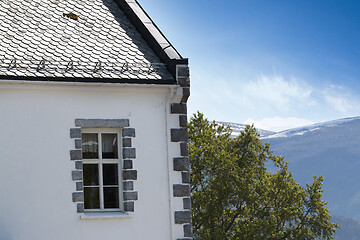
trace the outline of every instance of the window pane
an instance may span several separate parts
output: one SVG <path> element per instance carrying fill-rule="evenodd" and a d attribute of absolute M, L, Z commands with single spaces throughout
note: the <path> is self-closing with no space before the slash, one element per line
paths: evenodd
<path fill-rule="evenodd" d="M 99 184 L 99 179 L 98 164 L 84 164 L 83 167 L 83 178 L 84 186 L 98 186 Z"/>
<path fill-rule="evenodd" d="M 84 187 L 84 204 L 85 209 L 100 209 L 99 191 L 99 187 Z"/>
<path fill-rule="evenodd" d="M 103 184 L 106 185 L 118 185 L 118 164 L 103 164 Z"/>
<path fill-rule="evenodd" d="M 111 159 L 118 158 L 117 139 L 117 134 L 102 134 L 102 158 L 107 159 Z"/>
<path fill-rule="evenodd" d="M 104 187 L 104 208 L 119 208 L 119 194 L 118 187 Z"/>
<path fill-rule="evenodd" d="M 83 159 L 97 159 L 98 157 L 98 137 L 96 133 L 95 134 L 91 133 L 92 134 L 85 133 L 83 134 L 82 135 L 82 155 Z"/>

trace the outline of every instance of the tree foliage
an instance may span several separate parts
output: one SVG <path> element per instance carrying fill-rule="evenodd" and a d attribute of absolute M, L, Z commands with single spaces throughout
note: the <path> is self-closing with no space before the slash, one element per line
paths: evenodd
<path fill-rule="evenodd" d="M 269 239 L 331 239 L 338 225 L 330 222 L 331 216 L 326 206 L 326 202 L 321 199 L 323 190 L 321 189 L 323 178 L 314 176 L 314 181 L 304 187 L 297 183 L 288 169 L 288 163 L 281 157 L 273 155 L 268 145 L 261 142 L 254 126 L 249 126 L 236 138 L 229 137 L 232 131 L 228 128 L 209 121 L 200 113 L 198 113 L 191 118 L 189 125 L 189 144 L 191 171 L 191 190 L 194 238 L 206 240 Z M 266 166 L 271 162 L 277 170 L 272 172 L 268 171 Z"/>

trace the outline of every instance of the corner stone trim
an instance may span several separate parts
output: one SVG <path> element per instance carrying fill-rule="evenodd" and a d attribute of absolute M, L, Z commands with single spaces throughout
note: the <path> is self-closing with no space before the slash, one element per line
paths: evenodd
<path fill-rule="evenodd" d="M 182 93 L 181 98 L 179 102 L 172 102 L 170 105 L 170 114 L 177 115 L 179 120 L 178 125 L 170 129 L 171 139 L 173 145 L 177 144 L 180 151 L 180 156 L 173 156 L 173 174 L 181 175 L 181 182 L 173 182 L 173 197 L 177 199 L 181 199 L 183 203 L 181 209 L 175 209 L 174 216 L 176 225 L 181 226 L 183 234 L 182 236 L 177 236 L 177 240 L 193 240 L 191 218 L 190 180 L 190 168 L 189 157 L 187 119 L 187 101 L 190 94 L 190 77 L 188 65 L 177 65 L 177 81 L 180 86 L 180 90 Z"/>
<path fill-rule="evenodd" d="M 186 223 L 191 224 L 192 222 L 191 211 L 176 211 L 175 214 L 175 223 L 178 224 L 184 224 Z"/>
<path fill-rule="evenodd" d="M 122 135 L 123 171 L 123 187 L 122 191 L 124 199 L 123 203 L 125 212 L 134 212 L 135 208 L 135 201 L 138 200 L 138 192 L 134 190 L 134 181 L 138 179 L 137 170 L 133 170 L 133 162 L 136 158 L 136 149 L 132 147 L 132 140 L 135 136 L 135 129 L 130 127 L 130 123 L 129 119 L 75 119 L 75 128 L 70 128 L 70 138 L 74 140 L 74 149 L 70 149 L 70 160 L 74 162 L 74 168 L 71 173 L 72 180 L 75 182 L 75 192 L 72 193 L 72 200 L 76 205 L 78 213 L 84 213 L 83 175 L 82 168 L 82 152 L 81 147 L 82 139 L 81 128 L 87 127 L 88 128 L 122 128 L 121 137 Z"/>

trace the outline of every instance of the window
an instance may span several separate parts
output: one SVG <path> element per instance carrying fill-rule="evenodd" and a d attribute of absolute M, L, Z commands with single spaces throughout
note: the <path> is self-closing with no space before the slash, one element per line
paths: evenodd
<path fill-rule="evenodd" d="M 119 154 L 120 144 L 120 129 L 92 129 L 82 128 L 82 148 L 83 170 L 84 211 L 88 212 L 97 211 L 123 211 L 122 180 L 121 154 Z"/>

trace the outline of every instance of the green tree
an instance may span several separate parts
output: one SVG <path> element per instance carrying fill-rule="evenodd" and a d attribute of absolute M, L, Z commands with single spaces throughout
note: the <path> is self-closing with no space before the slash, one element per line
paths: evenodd
<path fill-rule="evenodd" d="M 191 189 L 194 239 L 210 240 L 269 239 L 331 239 L 338 225 L 330 222 L 331 216 L 326 206 L 326 202 L 322 200 L 322 176 L 314 178 L 314 182 L 303 187 L 295 181 L 288 169 L 288 163 L 281 157 L 273 155 L 268 145 L 261 142 L 254 126 L 249 126 L 236 138 L 230 137 L 231 129 L 208 121 L 201 113 L 197 113 L 190 119 L 189 128 L 189 144 L 191 171 Z M 278 169 L 273 172 L 268 171 L 266 167 L 270 162 Z"/>

